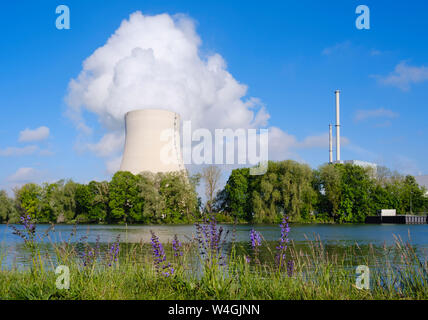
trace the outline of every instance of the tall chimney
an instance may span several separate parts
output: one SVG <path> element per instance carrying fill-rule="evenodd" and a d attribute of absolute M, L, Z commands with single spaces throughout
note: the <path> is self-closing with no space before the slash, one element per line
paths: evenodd
<path fill-rule="evenodd" d="M 329 163 L 333 163 L 333 145 L 332 128 L 332 124 L 329 124 Z"/>
<path fill-rule="evenodd" d="M 336 161 L 339 162 L 340 162 L 340 106 L 339 99 L 340 91 L 338 90 L 335 91 L 336 101 Z"/>

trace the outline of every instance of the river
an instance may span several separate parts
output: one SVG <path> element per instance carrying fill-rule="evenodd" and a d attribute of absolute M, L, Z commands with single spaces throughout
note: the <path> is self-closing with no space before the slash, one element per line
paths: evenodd
<path fill-rule="evenodd" d="M 393 246 L 395 241 L 394 235 L 399 237 L 408 242 L 410 234 L 410 241 L 424 259 L 428 256 L 428 225 L 405 225 L 383 224 L 378 225 L 354 224 L 339 225 L 321 224 L 290 224 L 291 230 L 289 236 L 296 244 L 303 244 L 306 238 L 313 239 L 316 235 L 331 250 L 338 247 L 345 247 L 357 243 L 361 246 L 372 244 L 376 246 Z M 162 243 L 171 242 L 175 234 L 183 242 L 189 241 L 195 234 L 195 227 L 191 225 L 82 225 L 76 226 L 76 234 L 71 237 L 75 225 L 57 225 L 50 231 L 49 236 L 40 241 L 44 243 L 44 248 L 49 251 L 49 243 L 63 241 L 75 242 L 87 236 L 87 242 L 94 243 L 99 236 L 99 243 L 105 244 L 112 243 L 120 236 L 120 241 L 127 243 L 150 242 L 150 230 L 153 230 Z M 1 255 L 0 259 L 4 268 L 13 265 L 25 265 L 28 261 L 28 254 L 21 238 L 13 234 L 12 227 L 5 225 L 0 225 L 0 241 Z M 235 235 L 237 242 L 249 242 L 249 231 L 253 228 L 261 233 L 264 239 L 268 241 L 276 241 L 280 236 L 280 228 L 276 225 L 237 225 Z M 232 241 L 233 225 L 222 225 L 225 231 L 229 231 L 228 241 Z M 41 235 L 48 230 L 49 225 L 37 225 L 37 233 Z"/>

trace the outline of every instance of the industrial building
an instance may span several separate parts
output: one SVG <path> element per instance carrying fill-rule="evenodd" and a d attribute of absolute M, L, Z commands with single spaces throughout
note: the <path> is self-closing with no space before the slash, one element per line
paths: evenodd
<path fill-rule="evenodd" d="M 146 109 L 142 110 L 136 110 L 126 113 L 125 118 L 126 135 L 124 152 L 120 168 L 120 171 L 128 171 L 134 174 L 138 174 L 145 171 L 152 172 L 152 173 L 181 171 L 185 169 L 181 154 L 180 139 L 180 117 L 177 113 L 165 110 L 157 109 Z"/>
<path fill-rule="evenodd" d="M 415 176 L 415 179 L 417 183 L 421 186 L 425 187 L 426 189 L 425 197 L 426 195 L 428 198 L 428 175 L 421 175 L 419 176 Z"/>

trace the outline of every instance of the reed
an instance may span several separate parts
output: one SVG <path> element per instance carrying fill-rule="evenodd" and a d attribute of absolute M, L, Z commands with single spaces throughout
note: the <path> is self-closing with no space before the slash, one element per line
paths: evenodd
<path fill-rule="evenodd" d="M 363 249 L 357 244 L 348 246 L 341 252 L 333 253 L 326 249 L 319 237 L 315 235 L 313 239 L 307 238 L 304 245 L 297 245 L 291 240 L 286 242 L 286 233 L 282 234 L 280 242 L 283 246 L 262 239 L 253 246 L 241 243 L 227 241 L 221 228 L 212 220 L 197 225 L 197 237 L 180 244 L 176 237 L 170 242 L 162 244 L 163 251 L 159 252 L 159 245 L 152 246 L 141 242 L 132 244 L 116 242 L 105 247 L 95 243 L 64 241 L 51 243 L 54 249 L 52 256 L 42 257 L 36 241 L 29 246 L 34 251 L 31 268 L 23 269 L 0 267 L 0 299 L 166 299 L 170 300 L 193 299 L 245 300 L 250 299 L 270 300 L 275 299 L 428 299 L 428 266 L 426 257 L 423 261 L 409 242 L 396 237 L 394 247 L 376 248 L 372 246 Z M 370 266 L 370 289 L 357 289 L 355 268 L 359 265 Z M 56 288 L 56 265 L 66 265 L 70 270 L 70 286 L 69 290 Z M 248 239 L 254 242 L 254 232 Z M 278 253 L 283 254 L 278 265 Z"/>

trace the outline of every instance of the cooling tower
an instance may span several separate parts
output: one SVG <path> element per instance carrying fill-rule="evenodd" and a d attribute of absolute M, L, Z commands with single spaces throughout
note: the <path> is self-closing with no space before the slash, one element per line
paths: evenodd
<path fill-rule="evenodd" d="M 126 135 L 125 146 L 120 171 L 128 171 L 134 174 L 140 173 L 144 171 L 154 172 L 152 173 L 179 171 L 185 169 L 182 159 L 180 144 L 180 116 L 176 113 L 164 110 L 156 109 L 145 109 L 127 112 L 125 116 Z"/>

